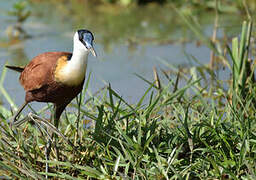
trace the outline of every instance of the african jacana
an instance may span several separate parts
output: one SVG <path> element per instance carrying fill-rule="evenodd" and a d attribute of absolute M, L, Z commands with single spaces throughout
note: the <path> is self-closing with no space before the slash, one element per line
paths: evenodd
<path fill-rule="evenodd" d="M 93 42 L 94 38 L 92 33 L 90 31 L 82 29 L 77 31 L 74 36 L 73 41 L 73 53 L 65 52 L 47 52 L 39 55 L 33 58 L 30 63 L 23 68 L 19 67 L 11 66 L 6 66 L 6 67 L 16 71 L 21 72 L 20 78 L 19 79 L 21 84 L 24 88 L 26 92 L 25 98 L 25 102 L 19 109 L 13 118 L 13 122 L 15 122 L 18 116 L 28 103 L 33 101 L 44 102 L 49 102 L 53 103 L 55 108 L 54 115 L 54 124 L 56 128 L 58 128 L 59 120 L 61 115 L 65 108 L 82 90 L 84 82 L 87 64 L 88 55 L 90 51 L 95 58 L 97 56 L 93 47 Z"/>

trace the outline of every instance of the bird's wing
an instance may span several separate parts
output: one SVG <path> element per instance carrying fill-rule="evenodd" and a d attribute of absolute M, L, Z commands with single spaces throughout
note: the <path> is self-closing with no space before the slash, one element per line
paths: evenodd
<path fill-rule="evenodd" d="M 62 52 L 48 52 L 39 55 L 32 59 L 32 60 L 24 69 L 20 76 L 20 82 L 26 91 L 29 91 L 38 89 L 42 87 L 43 86 L 51 84 L 54 80 L 54 75 L 53 77 L 55 66 L 56 68 L 56 63 L 58 59 L 64 56 L 68 58 L 71 54 L 72 53 Z"/>

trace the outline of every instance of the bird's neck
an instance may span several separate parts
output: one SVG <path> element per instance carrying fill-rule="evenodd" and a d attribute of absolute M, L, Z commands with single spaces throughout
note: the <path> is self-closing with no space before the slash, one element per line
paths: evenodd
<path fill-rule="evenodd" d="M 63 62 L 63 66 L 61 62 L 60 62 L 55 74 L 55 78 L 61 83 L 70 86 L 78 86 L 85 81 L 84 80 L 87 66 L 88 52 L 83 49 L 76 48 L 76 46 L 74 46 L 74 48 L 72 56 L 70 60 Z"/>
<path fill-rule="evenodd" d="M 85 49 L 81 49 L 77 48 L 74 44 L 74 48 L 73 51 L 72 56 L 68 63 L 69 68 L 78 70 L 82 73 L 83 72 L 85 73 L 87 65 L 88 57 L 88 51 L 83 50 Z"/>

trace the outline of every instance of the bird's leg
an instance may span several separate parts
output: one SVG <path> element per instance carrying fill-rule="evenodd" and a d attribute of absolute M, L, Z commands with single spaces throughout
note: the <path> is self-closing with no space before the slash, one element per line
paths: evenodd
<path fill-rule="evenodd" d="M 47 143 L 45 147 L 45 155 L 46 161 L 50 160 L 49 159 L 50 153 L 51 151 L 52 141 L 54 138 L 54 148 L 56 152 L 57 160 L 59 160 L 59 154 L 56 146 L 57 138 L 56 134 L 54 133 L 52 133 L 51 137 L 48 137 Z M 51 115 L 51 120 L 54 122 L 54 126 L 58 129 L 56 125 L 57 122 L 55 117 L 56 115 L 55 116 L 56 112 L 56 106 L 54 103 L 54 114 Z M 46 163 L 45 172 L 48 173 L 49 169 L 49 167 L 48 162 L 47 162 Z M 48 177 L 46 174 L 46 180 Z"/>
<path fill-rule="evenodd" d="M 58 136 L 54 133 L 53 132 L 52 139 L 54 139 L 54 148 L 56 153 L 57 159 L 58 161 L 59 159 L 59 152 L 57 146 Z M 54 125 L 56 128 L 57 130 L 58 128 L 59 119 L 56 117 L 57 106 L 58 105 L 54 104 L 54 113 L 52 117 Z"/>
<path fill-rule="evenodd" d="M 52 116 L 54 124 L 54 125 L 56 128 L 57 130 L 59 125 L 59 120 L 61 115 L 65 108 L 67 104 L 65 103 L 61 104 L 54 104 L 54 115 Z M 58 136 L 54 133 L 52 137 L 53 138 L 55 143 L 54 142 L 54 146 L 57 158 L 59 161 L 59 152 L 57 146 Z"/>
<path fill-rule="evenodd" d="M 46 145 L 45 148 L 45 157 L 46 161 L 49 161 L 49 157 L 51 148 L 51 145 L 52 143 L 50 138 L 49 137 Z M 47 173 L 50 171 L 48 170 L 49 168 L 48 162 L 46 162 L 45 171 Z M 46 180 L 48 177 L 48 175 L 46 175 Z"/>
<path fill-rule="evenodd" d="M 55 105 L 54 114 L 54 125 L 56 128 L 57 130 L 59 125 L 59 120 L 61 115 L 68 103 L 63 103 L 61 104 L 55 104 L 54 107 Z"/>
<path fill-rule="evenodd" d="M 79 131 L 78 133 L 79 129 L 80 116 L 80 112 L 82 97 L 82 91 L 78 97 L 77 95 L 76 101 L 77 99 L 78 107 L 78 115 L 76 121 L 76 131 L 75 138 L 75 142 L 77 142 L 76 139 L 78 138 L 79 140 L 78 135 L 79 137 Z"/>
<path fill-rule="evenodd" d="M 26 100 L 24 103 L 18 110 L 13 117 L 11 121 L 12 124 L 14 124 L 17 119 L 17 118 L 24 108 L 25 108 L 28 103 Z"/>
<path fill-rule="evenodd" d="M 52 117 L 53 124 L 56 128 L 57 130 L 58 128 L 59 120 L 56 116 L 57 112 L 56 114 L 57 108 L 58 107 L 55 103 L 54 105 L 54 109 L 53 112 L 54 110 Z"/>

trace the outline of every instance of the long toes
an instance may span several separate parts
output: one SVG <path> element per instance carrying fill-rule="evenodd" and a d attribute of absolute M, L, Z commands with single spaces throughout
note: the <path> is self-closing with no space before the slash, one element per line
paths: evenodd
<path fill-rule="evenodd" d="M 29 112 L 27 116 L 32 119 L 34 118 L 41 119 L 39 116 L 31 112 Z"/>
<path fill-rule="evenodd" d="M 16 120 L 11 122 L 11 126 L 13 126 L 17 127 L 21 125 L 27 121 L 29 121 L 29 117 L 27 116 L 25 116 L 25 117 L 19 120 Z"/>

